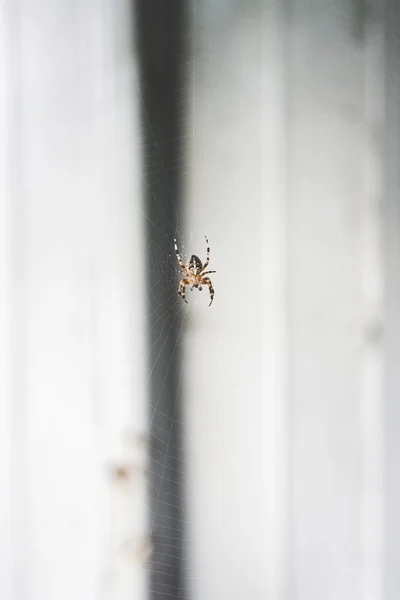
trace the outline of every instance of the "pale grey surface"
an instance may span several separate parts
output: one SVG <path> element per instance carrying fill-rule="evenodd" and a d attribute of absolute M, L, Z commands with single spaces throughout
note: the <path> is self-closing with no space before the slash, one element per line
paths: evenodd
<path fill-rule="evenodd" d="M 204 302 L 193 298 L 187 337 L 188 438 L 193 527 L 194 598 L 286 598 L 292 600 L 383 600 L 383 437 L 384 395 L 382 328 L 383 313 L 382 206 L 384 190 L 382 145 L 383 87 L 383 16 L 379 5 L 371 5 L 366 13 L 352 2 L 293 1 L 284 6 L 256 2 L 219 10 L 215 3 L 194 3 L 197 41 L 196 67 L 193 73 L 193 130 L 186 224 L 193 248 L 201 248 L 202 233 L 208 233 L 214 255 L 216 297 L 211 311 L 202 308 Z M 207 365 L 205 389 L 194 382 L 198 364 Z"/>
<path fill-rule="evenodd" d="M 5 291 L 8 330 L 7 349 L 0 370 L 10 374 L 8 392 L 1 396 L 1 426 L 9 433 L 1 438 L 1 546 L 0 597 L 8 600 L 121 599 L 144 596 L 145 577 L 140 550 L 146 543 L 145 492 L 142 479 L 121 489 L 112 479 L 112 462 L 131 461 L 143 469 L 143 459 L 130 442 L 144 430 L 146 407 L 144 372 L 144 297 L 137 293 L 137 281 L 144 281 L 142 222 L 134 203 L 140 200 L 137 103 L 134 94 L 135 73 L 127 15 L 128 3 L 66 2 L 22 2 L 0 4 L 1 42 L 0 73 L 6 85 L 1 112 L 4 176 L 1 195 L 5 205 L 1 224 L 9 235 L 1 281 Z"/>
<path fill-rule="evenodd" d="M 195 61 L 188 61 L 190 116 L 187 120 L 188 160 L 179 172 L 186 184 L 187 210 L 179 225 L 185 251 L 203 256 L 205 233 L 210 239 L 215 299 L 211 309 L 205 296 L 193 292 L 184 310 L 184 352 L 181 370 L 186 421 L 183 440 L 188 481 L 185 545 L 190 557 L 190 595 L 196 600 L 397 600 L 399 592 L 399 322 L 399 126 L 398 9 L 384 15 L 377 1 L 364 6 L 351 0 L 266 2 L 191 2 Z M 120 3 L 59 2 L 51 6 L 37 1 L 0 5 L 0 83 L 0 111 L 0 126 L 6 131 L 0 151 L 0 201 L 9 253 L 1 255 L 0 298 L 11 316 L 0 321 L 10 332 L 11 348 L 0 334 L 0 443 L 0 596 L 10 600 L 116 599 L 145 598 L 143 558 L 146 550 L 143 485 L 115 489 L 103 473 L 109 459 L 142 460 L 122 444 L 121 431 L 128 425 L 143 429 L 145 409 L 144 272 L 143 216 L 139 211 L 139 141 L 135 69 L 129 44 L 123 43 L 127 18 Z M 160 267 L 169 280 L 173 230 L 161 230 L 171 250 Z M 113 552 L 122 545 L 129 553 Z"/>

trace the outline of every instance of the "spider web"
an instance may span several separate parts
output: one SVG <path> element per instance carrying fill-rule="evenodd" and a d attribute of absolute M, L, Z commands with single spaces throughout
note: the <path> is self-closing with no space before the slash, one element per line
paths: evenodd
<path fill-rule="evenodd" d="M 172 241 L 176 236 L 182 260 L 186 263 L 192 251 L 205 256 L 206 245 L 199 250 L 191 245 L 195 236 L 192 232 L 185 236 L 179 226 L 175 228 L 169 223 L 165 230 L 144 214 L 148 226 L 147 241 L 150 267 L 147 305 L 150 309 L 148 316 L 148 334 L 149 346 L 147 350 L 148 368 L 147 381 L 150 394 L 148 431 L 146 436 L 147 448 L 150 457 L 148 497 L 149 533 L 153 551 L 149 569 L 150 593 L 152 598 L 189 598 L 193 583 L 193 574 L 190 568 L 189 557 L 191 549 L 190 536 L 190 511 L 187 506 L 188 485 L 187 480 L 188 463 L 186 457 L 186 430 L 184 417 L 186 356 L 185 347 L 189 344 L 193 326 L 191 316 L 198 311 L 206 310 L 209 304 L 208 289 L 203 294 L 187 291 L 188 306 L 177 294 L 178 285 L 183 273 L 178 265 Z M 156 200 L 156 211 L 161 219 L 164 211 L 162 205 Z"/>
<path fill-rule="evenodd" d="M 147 78 L 142 76 L 138 91 L 141 107 L 144 171 L 142 185 L 145 201 L 142 212 L 146 235 L 145 253 L 149 266 L 147 288 L 147 322 L 148 344 L 147 353 L 149 402 L 148 411 L 147 449 L 149 458 L 148 513 L 148 531 L 152 547 L 152 554 L 148 576 L 150 597 L 155 600 L 163 598 L 189 599 L 198 593 L 202 578 L 203 545 L 198 542 L 200 495 L 196 490 L 200 480 L 196 471 L 199 443 L 194 418 L 196 411 L 192 402 L 191 387 L 198 357 L 205 357 L 206 343 L 204 330 L 201 344 L 197 346 L 198 323 L 210 323 L 200 317 L 215 315 L 215 304 L 209 308 L 210 296 L 208 288 L 204 286 L 202 292 L 186 290 L 187 305 L 177 296 L 178 285 L 182 275 L 174 250 L 174 237 L 184 264 L 195 253 L 204 264 L 207 247 L 205 236 L 209 239 L 211 252 L 210 270 L 218 269 L 219 260 L 214 262 L 215 234 L 212 230 L 212 214 L 202 216 L 201 223 L 186 220 L 185 201 L 187 189 L 193 182 L 190 162 L 199 133 L 194 129 L 202 113 L 202 71 L 207 68 L 207 61 L 196 59 L 202 51 L 202 23 L 204 19 L 212 20 L 216 38 L 224 23 L 223 18 L 215 24 L 215 8 L 211 3 L 206 9 L 194 0 L 185 5 L 185 21 L 178 34 L 181 46 L 175 57 L 179 63 L 180 77 L 166 78 L 170 45 L 174 43 L 171 22 L 163 24 L 164 31 L 148 31 L 141 23 L 142 33 L 157 46 L 160 37 L 167 33 L 166 57 L 149 93 Z M 159 98 L 166 94 L 169 102 L 175 106 L 170 111 L 154 99 L 154 88 Z M 209 48 L 210 55 L 214 54 L 215 48 L 212 43 Z M 218 302 L 219 288 L 214 285 Z M 209 493 L 206 500 L 212 502 Z M 204 412 L 201 418 L 208 418 Z"/>
<path fill-rule="evenodd" d="M 180 63 L 184 81 L 176 81 L 171 93 L 178 117 L 174 124 L 174 115 L 166 111 L 159 115 L 152 105 L 153 97 L 146 92 L 146 80 L 138 90 L 141 103 L 144 171 L 142 187 L 146 201 L 142 211 L 146 238 L 145 254 L 148 262 L 147 301 L 147 384 L 149 393 L 148 428 L 146 435 L 146 446 L 148 454 L 148 533 L 152 549 L 148 577 L 150 598 L 174 598 L 182 600 L 190 597 L 193 580 L 188 558 L 190 553 L 189 520 L 187 505 L 187 477 L 186 438 L 184 416 L 185 345 L 191 334 L 190 309 L 205 310 L 208 305 L 207 294 L 189 294 L 190 307 L 179 298 L 177 292 L 182 270 L 178 264 L 174 248 L 175 237 L 182 259 L 186 263 L 192 253 L 205 257 L 204 231 L 199 235 L 187 232 L 182 224 L 182 208 L 179 202 L 185 178 L 188 173 L 188 151 L 194 133 L 190 126 L 192 106 L 189 81 L 194 79 L 195 63 L 187 51 Z M 192 248 L 193 237 L 204 240 L 201 248 Z M 186 22 L 179 37 L 185 36 Z M 188 36 L 194 36 L 194 26 Z"/>
<path fill-rule="evenodd" d="M 202 293 L 187 290 L 188 305 L 178 295 L 178 284 L 184 273 L 178 264 L 174 248 L 175 237 L 182 260 L 186 265 L 192 252 L 198 254 L 204 262 L 207 247 L 202 233 L 189 231 L 185 234 L 181 225 L 176 204 L 172 203 L 173 218 L 177 222 L 174 226 L 161 201 L 152 195 L 152 218 L 143 210 L 142 214 L 147 227 L 147 246 L 146 255 L 150 266 L 147 299 L 148 315 L 147 382 L 150 393 L 148 429 L 146 437 L 147 450 L 150 458 L 148 495 L 149 535 L 152 546 L 152 559 L 149 567 L 150 593 L 152 598 L 190 598 L 194 579 L 189 560 L 191 550 L 190 533 L 190 510 L 187 506 L 188 487 L 187 476 L 189 466 L 186 457 L 187 438 L 184 414 L 184 405 L 187 400 L 185 392 L 186 350 L 190 342 L 195 314 L 209 309 L 209 294 L 207 286 Z M 157 169 L 159 165 L 158 151 L 153 147 L 151 159 Z M 183 166 L 178 170 L 177 177 L 185 170 Z M 146 173 L 143 184 L 147 187 Z M 190 139 L 190 131 L 185 139 Z"/>
<path fill-rule="evenodd" d="M 160 231 L 154 222 L 150 226 L 149 240 L 149 261 L 152 266 L 150 272 L 148 305 L 151 309 L 148 315 L 148 388 L 150 392 L 148 431 L 146 438 L 149 457 L 149 481 L 148 492 L 149 534 L 152 546 L 152 557 L 149 569 L 150 593 L 153 598 L 172 597 L 185 598 L 189 596 L 188 581 L 190 577 L 187 554 L 189 548 L 186 500 L 187 484 L 186 480 L 187 466 L 185 455 L 185 430 L 182 404 L 184 397 L 185 356 L 184 349 L 185 341 L 190 335 L 189 307 L 176 295 L 181 272 L 178 268 L 174 250 L 166 253 L 165 246 L 170 245 L 175 234 L 181 240 L 182 254 L 186 254 L 183 238 L 179 231 Z"/>

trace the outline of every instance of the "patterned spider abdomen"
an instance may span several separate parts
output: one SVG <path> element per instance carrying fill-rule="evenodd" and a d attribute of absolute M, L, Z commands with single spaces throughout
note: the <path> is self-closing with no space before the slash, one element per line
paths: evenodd
<path fill-rule="evenodd" d="M 189 264 L 188 269 L 195 274 L 199 273 L 202 270 L 203 266 L 201 261 L 198 256 L 194 255 L 192 255 L 189 261 Z"/>

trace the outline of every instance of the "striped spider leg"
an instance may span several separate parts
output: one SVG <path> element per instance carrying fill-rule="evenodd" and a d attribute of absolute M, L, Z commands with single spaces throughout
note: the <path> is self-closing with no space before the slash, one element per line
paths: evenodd
<path fill-rule="evenodd" d="M 209 287 L 210 297 L 210 301 L 209 305 L 210 307 L 213 301 L 215 292 L 210 278 L 206 277 L 202 277 L 202 282 L 203 284 L 208 286 Z M 216 271 L 211 271 L 214 272 Z"/>

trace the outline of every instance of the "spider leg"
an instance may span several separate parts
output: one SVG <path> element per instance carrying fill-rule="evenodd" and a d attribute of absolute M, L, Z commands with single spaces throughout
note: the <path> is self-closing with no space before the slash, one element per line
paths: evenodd
<path fill-rule="evenodd" d="M 202 275 L 204 275 L 212 273 L 216 273 L 216 271 L 205 271 L 207 272 L 203 272 Z"/>
<path fill-rule="evenodd" d="M 214 292 L 215 294 L 212 284 L 211 279 L 207 277 L 203 278 L 202 279 L 202 283 L 203 285 L 207 285 L 209 287 L 210 295 L 210 302 L 209 306 L 211 306 L 212 303 L 214 298 Z"/>
<path fill-rule="evenodd" d="M 207 244 L 207 255 L 206 260 L 200 272 L 203 273 L 205 269 L 208 265 L 210 261 L 210 249 L 208 240 L 206 236 L 205 235 L 205 239 Z"/>
<path fill-rule="evenodd" d="M 174 244 L 176 256 L 180 267 L 184 269 L 187 273 L 187 268 L 183 262 L 180 255 L 177 245 L 177 241 L 174 237 Z"/>
<path fill-rule="evenodd" d="M 186 279 L 182 279 L 179 284 L 178 291 L 178 296 L 182 298 L 186 303 L 188 303 L 185 297 L 186 286 L 189 285 L 190 282 Z"/>

